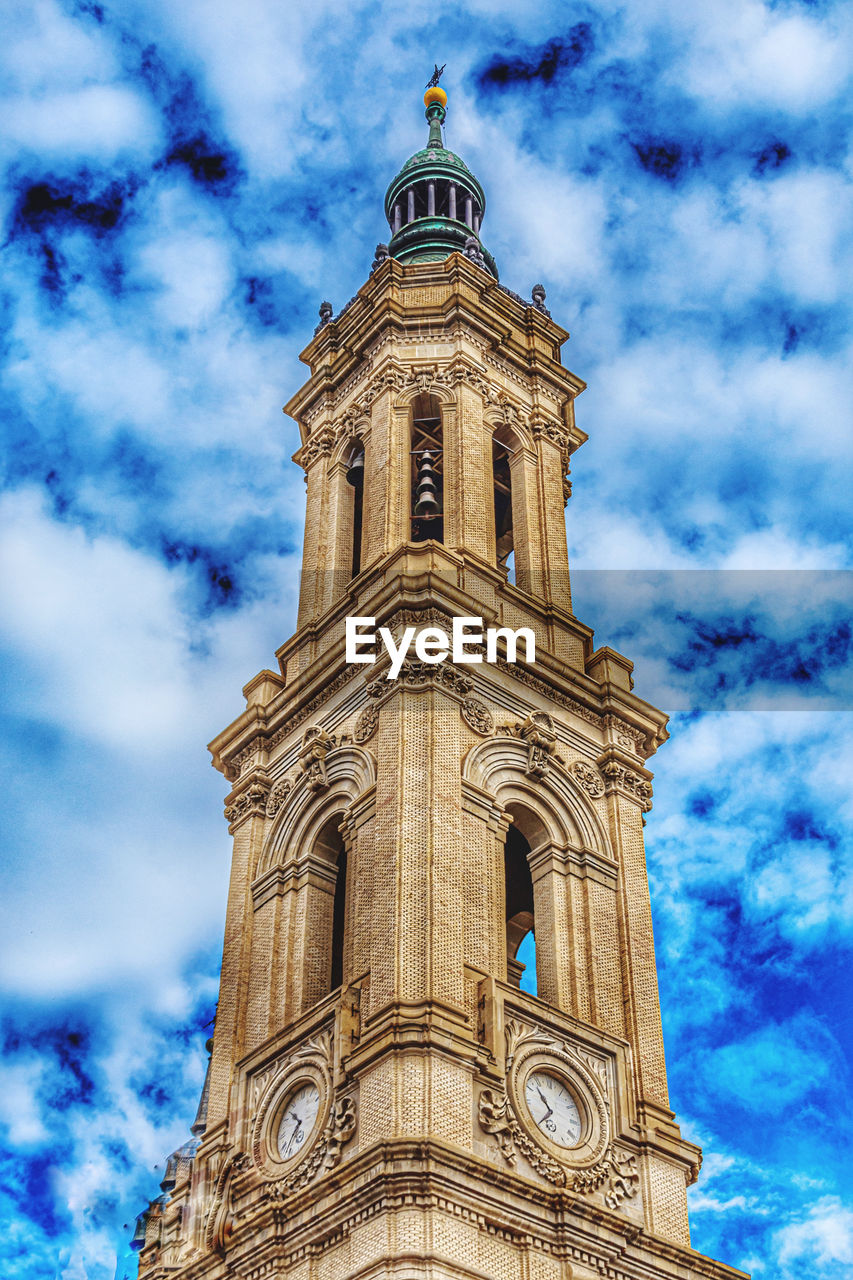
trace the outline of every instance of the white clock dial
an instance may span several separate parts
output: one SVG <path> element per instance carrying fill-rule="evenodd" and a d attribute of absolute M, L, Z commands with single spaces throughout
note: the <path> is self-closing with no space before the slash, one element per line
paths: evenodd
<path fill-rule="evenodd" d="M 289 1097 L 281 1113 L 278 1129 L 277 1142 L 279 1156 L 283 1161 L 294 1157 L 305 1145 L 315 1125 L 320 1105 L 320 1095 L 317 1085 L 312 1082 L 308 1082 L 298 1087 Z"/>
<path fill-rule="evenodd" d="M 525 1086 L 525 1098 L 529 1112 L 538 1129 L 552 1141 L 565 1148 L 575 1147 L 580 1140 L 582 1124 L 578 1107 L 568 1087 L 560 1078 L 543 1070 L 535 1070 L 528 1076 Z"/>

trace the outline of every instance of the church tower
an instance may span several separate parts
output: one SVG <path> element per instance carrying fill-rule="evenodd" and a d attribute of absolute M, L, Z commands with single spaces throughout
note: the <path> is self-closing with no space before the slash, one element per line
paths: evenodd
<path fill-rule="evenodd" d="M 446 95 L 436 86 L 425 95 L 430 138 L 391 182 L 384 205 L 392 238 L 378 248 L 368 281 L 334 319 L 328 304 L 302 357 L 311 375 L 285 408 L 299 425 L 307 507 L 297 632 L 245 687 L 246 710 L 210 745 L 214 763 L 231 785 L 224 810 L 234 842 L 219 999 L 207 1079 L 192 1139 L 169 1159 L 162 1195 L 140 1219 L 137 1234 L 143 1280 L 285 1277 L 289 1280 L 659 1280 L 742 1275 L 691 1250 L 685 1196 L 702 1159 L 669 1110 L 643 834 L 653 788 L 645 761 L 666 738 L 665 716 L 634 693 L 631 661 L 594 640 L 572 611 L 564 514 L 570 457 L 587 437 L 575 424 L 574 401 L 585 385 L 560 362 L 567 332 L 550 317 L 540 285 L 528 301 L 504 287 L 480 236 L 486 196 L 470 169 L 442 143 Z M 521 961 L 535 940 L 535 991 Z"/>

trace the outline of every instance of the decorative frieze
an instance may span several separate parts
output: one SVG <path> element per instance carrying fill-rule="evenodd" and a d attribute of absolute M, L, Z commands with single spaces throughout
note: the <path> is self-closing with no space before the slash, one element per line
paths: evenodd
<path fill-rule="evenodd" d="M 510 663 L 505 659 L 498 656 L 496 666 L 517 680 L 538 692 L 553 703 L 569 710 L 579 718 L 597 727 L 601 725 L 601 716 L 583 704 L 558 690 L 519 664 Z"/>

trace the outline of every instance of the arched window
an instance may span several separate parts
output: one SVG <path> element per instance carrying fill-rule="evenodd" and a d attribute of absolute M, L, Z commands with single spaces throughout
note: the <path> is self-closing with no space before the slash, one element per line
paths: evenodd
<path fill-rule="evenodd" d="M 495 531 L 497 561 L 500 566 L 507 566 L 514 549 L 512 497 L 512 482 L 510 464 L 512 446 L 497 433 L 493 436 L 492 455 Z"/>
<path fill-rule="evenodd" d="M 320 831 L 315 844 L 315 850 L 326 863 L 335 868 L 334 893 L 329 895 L 332 900 L 324 913 L 325 921 L 318 920 L 317 945 L 323 949 L 324 955 L 322 962 L 329 976 L 325 989 L 330 992 L 342 985 L 343 979 L 346 920 L 347 858 L 345 845 L 339 829 L 341 815 L 336 815 L 328 820 Z"/>
<path fill-rule="evenodd" d="M 347 481 L 353 490 L 352 507 L 352 540 L 351 563 L 351 579 L 358 575 L 361 567 L 364 485 L 364 448 L 360 441 L 356 441 L 351 448 L 347 470 Z"/>
<path fill-rule="evenodd" d="M 431 539 L 443 542 L 443 510 L 442 499 L 443 477 L 443 440 L 440 404 L 436 397 L 424 393 L 417 396 L 412 404 L 411 491 L 411 538 L 416 542 Z"/>
<path fill-rule="evenodd" d="M 536 978 L 535 932 L 533 883 L 529 863 L 530 843 L 513 822 L 507 832 L 504 852 L 507 956 L 507 983 L 537 994 Z"/>

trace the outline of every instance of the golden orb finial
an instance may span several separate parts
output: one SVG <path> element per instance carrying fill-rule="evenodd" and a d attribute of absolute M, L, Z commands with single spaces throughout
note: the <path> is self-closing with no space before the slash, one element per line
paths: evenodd
<path fill-rule="evenodd" d="M 427 108 L 433 103 L 437 102 L 444 108 L 447 104 L 447 95 L 443 88 L 439 85 L 433 85 L 427 89 L 424 95 L 424 104 Z"/>

